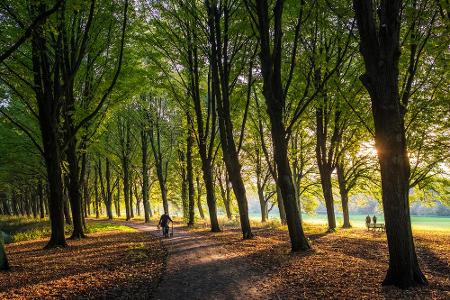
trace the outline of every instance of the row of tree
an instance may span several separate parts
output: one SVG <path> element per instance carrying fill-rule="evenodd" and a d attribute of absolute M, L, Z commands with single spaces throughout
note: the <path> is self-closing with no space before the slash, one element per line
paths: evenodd
<path fill-rule="evenodd" d="M 204 191 L 212 231 L 219 231 L 218 206 L 223 208 L 228 218 L 237 210 L 244 240 L 252 237 L 248 207 L 249 189 L 254 190 L 260 202 L 262 221 L 267 221 L 269 209 L 277 205 L 281 221 L 287 225 L 293 251 L 308 250 L 310 246 L 303 230 L 300 211 L 312 211 L 318 198 L 325 204 L 330 232 L 336 228 L 334 191 L 338 190 L 344 215 L 344 227 L 349 227 L 348 203 L 350 195 L 365 194 L 382 200 L 389 246 L 390 266 L 384 283 L 406 287 L 427 282 L 418 266 L 412 236 L 409 212 L 409 192 L 431 194 L 436 198 L 448 199 L 448 118 L 447 79 L 445 54 L 449 20 L 447 7 L 441 2 L 432 0 L 388 1 L 286 1 L 214 0 L 196 1 L 178 0 L 156 1 L 73 1 L 7 2 L 0 7 L 3 18 L 0 74 L 2 151 L 0 170 L 2 189 L 9 191 L 9 197 L 3 198 L 0 213 L 44 215 L 49 212 L 53 233 L 47 247 L 65 246 L 64 216 L 73 223 L 72 238 L 84 238 L 84 218 L 94 212 L 99 217 L 103 206 L 109 219 L 125 210 L 127 220 L 143 212 L 146 223 L 161 203 L 163 212 L 181 211 L 190 226 L 195 222 L 195 205 L 203 219 L 202 197 Z"/>

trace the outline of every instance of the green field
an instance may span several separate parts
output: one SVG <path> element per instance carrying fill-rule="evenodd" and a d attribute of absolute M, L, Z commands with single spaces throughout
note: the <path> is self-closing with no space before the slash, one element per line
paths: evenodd
<path fill-rule="evenodd" d="M 446 216 L 411 216 L 412 223 L 413 229 L 420 230 L 446 231 L 450 231 L 450 217 Z M 310 215 L 305 214 L 301 216 L 306 223 L 321 224 L 327 224 L 327 219 L 326 214 L 322 214 Z M 365 219 L 366 215 L 360 214 L 350 214 L 350 221 L 353 227 L 365 227 Z M 336 221 L 339 227 L 343 222 L 342 214 L 336 214 Z M 377 222 L 384 223 L 384 219 L 382 215 L 377 215 Z M 274 214 L 270 214 L 270 218 L 278 219 L 278 216 Z M 252 218 L 258 218 L 259 216 L 253 214 Z"/>

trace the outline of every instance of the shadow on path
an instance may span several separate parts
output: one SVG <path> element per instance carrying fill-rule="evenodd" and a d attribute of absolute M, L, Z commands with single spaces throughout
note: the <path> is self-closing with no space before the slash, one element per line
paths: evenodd
<path fill-rule="evenodd" d="M 154 299 L 260 299 L 266 298 L 262 292 L 256 289 L 254 283 L 260 279 L 262 275 L 252 268 L 251 258 L 247 256 L 235 256 L 223 247 L 223 243 L 212 240 L 205 236 L 175 228 L 174 237 L 161 240 L 168 251 L 168 259 L 165 273 L 159 286 L 153 296 Z M 160 237 L 162 233 L 153 226 L 149 226 L 142 224 L 130 224 L 128 225 Z"/>

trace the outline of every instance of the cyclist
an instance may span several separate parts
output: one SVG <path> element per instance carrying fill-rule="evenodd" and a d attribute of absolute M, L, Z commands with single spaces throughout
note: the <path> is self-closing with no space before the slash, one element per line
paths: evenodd
<path fill-rule="evenodd" d="M 158 225 L 158 229 L 161 225 L 162 228 L 164 237 L 169 237 L 169 222 L 171 222 L 173 223 L 172 219 L 170 218 L 168 214 L 164 213 L 160 218 Z"/>

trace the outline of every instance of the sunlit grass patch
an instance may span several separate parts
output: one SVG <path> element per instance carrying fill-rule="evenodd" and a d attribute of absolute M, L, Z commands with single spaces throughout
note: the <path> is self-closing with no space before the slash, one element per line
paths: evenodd
<path fill-rule="evenodd" d="M 7 238 L 4 240 L 8 243 L 40 239 L 50 237 L 51 234 L 50 223 L 48 219 L 35 219 L 23 217 L 0 216 L 0 231 L 6 232 Z M 130 227 L 105 221 L 95 221 L 87 220 L 86 229 L 86 233 L 90 234 L 95 233 L 113 231 L 117 231 L 132 232 L 137 230 Z M 65 234 L 69 236 L 73 228 L 71 225 L 65 225 Z"/>
<path fill-rule="evenodd" d="M 90 221 L 92 222 L 87 222 L 87 228 L 86 232 L 89 233 L 105 232 L 110 231 L 116 231 L 133 232 L 137 231 L 137 230 L 128 226 L 113 223 L 107 222 L 102 222 Z"/>

